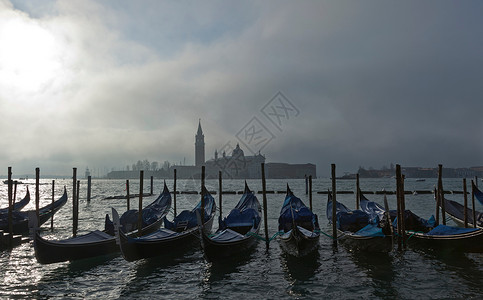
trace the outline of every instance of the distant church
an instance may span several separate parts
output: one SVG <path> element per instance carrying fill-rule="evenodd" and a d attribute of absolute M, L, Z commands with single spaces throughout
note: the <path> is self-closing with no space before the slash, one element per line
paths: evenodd
<path fill-rule="evenodd" d="M 205 162 L 205 150 L 204 135 L 201 126 L 201 121 L 200 119 L 197 133 L 195 137 L 195 166 L 197 167 L 201 167 Z"/>
<path fill-rule="evenodd" d="M 174 169 L 176 169 L 178 179 L 188 179 L 192 178 L 197 179 L 201 177 L 201 168 L 204 164 L 206 178 L 217 179 L 221 170 L 224 179 L 257 179 L 261 178 L 261 163 L 265 162 L 265 156 L 260 153 L 250 156 L 246 156 L 238 143 L 230 155 L 223 151 L 221 157 L 216 149 L 213 158 L 205 162 L 205 145 L 204 136 L 200 119 L 195 137 L 195 165 L 188 166 L 184 165 L 173 165 L 167 170 L 161 170 L 145 172 L 145 176 L 153 176 L 156 178 L 172 178 Z M 265 163 L 265 175 L 267 179 L 287 179 L 304 178 L 311 175 L 316 179 L 316 166 L 310 163 L 304 164 L 270 163 Z M 136 171 L 113 171 L 108 173 L 106 177 L 115 179 L 130 178 L 138 178 L 140 174 Z"/>
<path fill-rule="evenodd" d="M 261 178 L 261 163 L 265 163 L 265 156 L 260 153 L 250 156 L 246 156 L 238 143 L 229 156 L 223 151 L 221 157 L 216 149 L 213 158 L 205 162 L 205 144 L 203 131 L 201 125 L 201 121 L 199 121 L 197 132 L 195 136 L 195 166 L 172 166 L 177 169 L 177 173 L 180 178 L 199 178 L 201 175 L 201 166 L 205 165 L 205 170 L 207 178 L 217 178 L 221 170 L 223 178 L 242 179 L 254 179 Z M 316 166 L 312 164 L 297 164 L 275 163 L 268 163 L 266 166 L 266 174 L 267 178 L 302 178 L 311 175 L 316 179 Z"/>
<path fill-rule="evenodd" d="M 220 158 L 216 149 L 213 157 L 215 158 L 205 161 L 205 147 L 204 136 L 200 121 L 199 120 L 198 129 L 195 138 L 195 167 L 200 169 L 203 164 L 205 167 L 207 177 L 218 178 L 218 174 L 221 170 L 223 178 L 239 178 L 244 179 L 257 178 L 261 178 L 261 163 L 265 163 L 265 157 L 259 153 L 258 155 L 250 156 L 245 156 L 243 150 L 237 145 L 230 155 L 226 155 L 225 150 Z M 198 170 L 194 170 L 194 174 L 198 174 Z"/>

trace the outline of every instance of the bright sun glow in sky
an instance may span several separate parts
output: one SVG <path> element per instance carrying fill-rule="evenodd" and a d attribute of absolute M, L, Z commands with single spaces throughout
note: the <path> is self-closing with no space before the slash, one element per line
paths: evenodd
<path fill-rule="evenodd" d="M 327 176 L 330 163 L 336 163 L 339 171 L 355 172 L 359 166 L 378 168 L 391 165 L 434 167 L 440 163 L 447 167 L 467 167 L 483 165 L 483 91 L 481 82 L 483 77 L 483 1 L 401 1 L 396 4 L 385 1 L 212 1 L 194 2 L 143 0 L 44 0 L 40 1 L 0 0 L 0 176 L 11 165 L 17 173 L 28 174 L 40 166 L 43 174 L 70 174 L 73 167 L 106 170 L 120 170 L 140 160 L 194 164 L 194 138 L 200 117 L 205 137 L 207 160 L 227 144 L 248 143 L 240 133 L 257 123 L 271 143 L 241 147 L 246 152 L 265 154 L 268 162 L 313 163 L 317 165 L 317 175 Z M 273 97 L 281 91 L 297 113 L 275 124 L 268 113 Z"/>
<path fill-rule="evenodd" d="M 12 89 L 15 94 L 20 93 L 34 94 L 46 88 L 52 83 L 62 67 L 61 55 L 61 45 L 52 33 L 38 24 L 34 21 L 27 22 L 20 19 L 13 19 L 4 23 L 0 28 L 0 70 L 1 68 L 0 77 L 4 84 Z"/>

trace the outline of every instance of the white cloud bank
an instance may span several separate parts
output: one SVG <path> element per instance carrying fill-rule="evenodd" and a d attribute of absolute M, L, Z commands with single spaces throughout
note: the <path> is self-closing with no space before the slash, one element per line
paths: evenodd
<path fill-rule="evenodd" d="M 390 5 L 380 1 L 350 2 L 225 2 L 186 3 L 174 1 L 50 1 L 42 4 L 0 0 L 0 167 L 12 166 L 15 173 L 32 173 L 35 167 L 40 166 L 43 174 L 69 174 L 72 167 L 120 168 L 146 158 L 152 161 L 193 162 L 194 134 L 200 117 L 204 128 L 208 157 L 229 140 L 236 144 L 235 134 L 254 116 L 277 136 L 263 151 L 269 161 L 310 162 L 318 164 L 319 176 L 329 175 L 329 163 L 337 163 L 339 170 L 355 171 L 359 165 L 378 167 L 391 164 L 434 166 L 440 162 L 449 167 L 483 165 L 482 80 L 483 76 L 481 3 L 467 0 L 464 4 L 441 1 L 437 3 L 412 1 Z M 283 92 L 300 111 L 298 116 L 285 121 L 283 131 L 279 131 L 261 114 L 261 109 L 279 91 Z"/>

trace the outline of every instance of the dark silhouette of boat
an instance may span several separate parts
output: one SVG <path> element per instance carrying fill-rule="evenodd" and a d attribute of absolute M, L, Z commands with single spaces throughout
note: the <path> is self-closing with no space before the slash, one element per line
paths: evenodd
<path fill-rule="evenodd" d="M 245 181 L 245 189 L 243 195 L 234 209 L 232 209 L 227 217 L 223 219 L 219 218 L 219 227 L 216 233 L 212 235 L 207 234 L 205 231 L 201 231 L 201 241 L 205 256 L 208 261 L 215 261 L 234 257 L 245 254 L 258 242 L 257 236 L 261 225 L 261 206 L 256 196 L 249 188 Z"/>

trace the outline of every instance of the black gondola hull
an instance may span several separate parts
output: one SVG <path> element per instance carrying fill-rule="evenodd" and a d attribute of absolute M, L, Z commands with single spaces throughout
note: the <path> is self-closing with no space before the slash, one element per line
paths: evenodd
<path fill-rule="evenodd" d="M 289 235 L 283 235 L 278 237 L 279 242 L 281 247 L 284 252 L 290 255 L 297 257 L 302 257 L 307 255 L 318 249 L 320 234 L 316 234 L 309 236 L 302 234 L 297 226 L 293 229 L 292 229 Z"/>
<path fill-rule="evenodd" d="M 226 241 L 222 242 L 211 239 L 207 234 L 203 232 L 202 237 L 202 246 L 206 260 L 210 262 L 232 258 L 239 256 L 245 255 L 250 253 L 257 243 L 257 239 L 256 234 L 258 234 L 258 229 L 256 232 L 252 232 L 252 234 L 243 238 L 244 239 L 233 241 Z"/>
<path fill-rule="evenodd" d="M 392 251 L 393 247 L 393 242 L 391 236 L 363 236 L 345 232 L 338 230 L 338 233 L 340 237 L 340 242 L 352 250 L 374 252 L 388 252 Z"/>
<path fill-rule="evenodd" d="M 52 209 L 52 204 L 47 205 L 39 209 L 39 227 L 46 222 L 59 210 L 66 204 L 67 200 L 67 193 L 65 190 L 62 197 L 55 201 Z M 21 215 L 21 220 L 13 220 L 13 234 L 24 234 L 29 232 L 29 219 L 28 217 L 29 213 L 35 213 L 35 211 L 29 211 L 25 212 L 16 212 Z M 0 226 L 0 230 L 8 231 L 8 224 L 2 223 L 3 225 Z"/>
<path fill-rule="evenodd" d="M 425 249 L 442 250 L 454 252 L 477 253 L 483 253 L 483 230 L 479 230 L 462 234 L 448 235 L 428 235 L 421 233 L 407 232 L 408 239 L 407 242 L 408 246 Z"/>
<path fill-rule="evenodd" d="M 112 254 L 120 251 L 114 237 L 100 241 L 88 243 L 78 243 L 72 244 L 64 243 L 60 243 L 56 241 L 50 241 L 42 238 L 38 232 L 36 232 L 34 241 L 35 253 L 38 262 L 42 264 L 47 264 L 66 261 L 71 261 Z"/>
<path fill-rule="evenodd" d="M 111 236 L 110 238 L 98 241 L 88 242 L 67 242 L 72 239 L 56 241 L 58 240 L 47 240 L 41 237 L 39 232 L 36 232 L 34 242 L 35 255 L 39 263 L 46 264 L 67 261 L 73 261 L 117 253 L 121 250 L 116 243 L 115 237 Z M 149 234 L 159 229 L 162 223 L 162 218 L 154 223 L 143 228 L 142 233 L 144 235 Z M 137 230 L 128 234 L 128 236 L 133 236 L 137 234 Z M 85 235 L 80 235 L 79 237 L 85 236 L 92 233 L 92 232 Z"/>
<path fill-rule="evenodd" d="M 120 246 L 123 257 L 128 261 L 132 261 L 159 256 L 166 256 L 181 255 L 190 249 L 199 246 L 199 227 L 194 227 L 172 237 L 157 239 L 131 239 L 121 232 L 119 234 Z M 213 223 L 213 217 L 209 221 L 204 224 L 204 231 L 210 231 Z"/>

